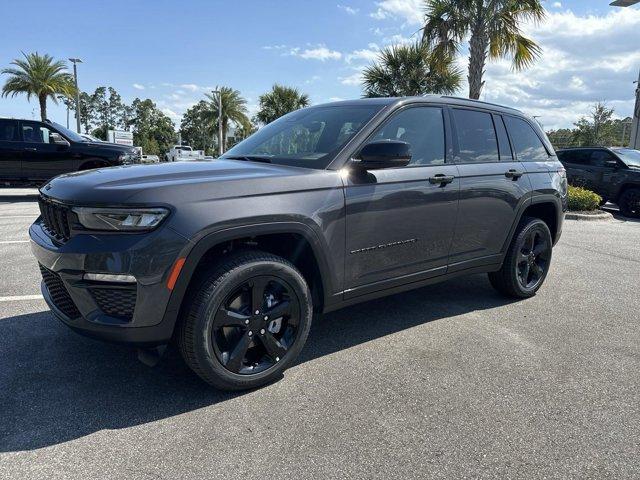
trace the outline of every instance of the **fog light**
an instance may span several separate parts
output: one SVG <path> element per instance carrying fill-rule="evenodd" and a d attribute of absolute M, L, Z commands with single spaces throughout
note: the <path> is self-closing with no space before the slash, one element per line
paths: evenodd
<path fill-rule="evenodd" d="M 119 274 L 90 273 L 89 273 L 85 273 L 83 276 L 84 280 L 105 282 L 122 283 L 136 283 L 136 279 L 133 275 Z"/>

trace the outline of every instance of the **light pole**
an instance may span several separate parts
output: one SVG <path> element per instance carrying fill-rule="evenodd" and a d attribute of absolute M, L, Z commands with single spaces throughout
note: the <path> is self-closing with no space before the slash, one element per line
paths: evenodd
<path fill-rule="evenodd" d="M 216 94 L 218 99 L 218 134 L 219 156 L 221 156 L 224 152 L 223 132 L 222 119 L 222 105 L 221 90 L 215 90 L 211 92 Z M 215 139 L 215 133 L 214 136 Z"/>
<path fill-rule="evenodd" d="M 77 58 L 69 58 L 69 61 L 73 62 L 74 78 L 76 93 L 76 109 L 77 131 L 79 133 L 81 133 L 80 104 L 80 93 L 78 87 L 77 67 L 77 63 L 83 63 L 81 59 Z"/>

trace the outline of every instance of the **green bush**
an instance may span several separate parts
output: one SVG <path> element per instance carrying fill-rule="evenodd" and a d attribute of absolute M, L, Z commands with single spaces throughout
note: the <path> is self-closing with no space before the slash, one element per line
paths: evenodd
<path fill-rule="evenodd" d="M 599 195 L 582 187 L 570 186 L 568 188 L 568 206 L 570 211 L 592 211 L 598 209 L 602 199 Z"/>

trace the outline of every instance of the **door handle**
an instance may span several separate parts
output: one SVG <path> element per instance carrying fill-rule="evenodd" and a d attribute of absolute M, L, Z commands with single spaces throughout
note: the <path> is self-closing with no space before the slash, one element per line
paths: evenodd
<path fill-rule="evenodd" d="M 505 177 L 515 180 L 519 179 L 524 173 L 525 172 L 521 172 L 514 169 L 511 169 L 506 172 L 505 173 Z"/>
<path fill-rule="evenodd" d="M 437 174 L 437 175 L 429 177 L 428 179 L 431 184 L 444 186 L 444 185 L 452 183 L 455 177 L 453 176 L 449 176 L 441 174 Z"/>
<path fill-rule="evenodd" d="M 24 150 L 29 151 L 37 151 L 37 149 L 33 147 L 25 147 Z"/>

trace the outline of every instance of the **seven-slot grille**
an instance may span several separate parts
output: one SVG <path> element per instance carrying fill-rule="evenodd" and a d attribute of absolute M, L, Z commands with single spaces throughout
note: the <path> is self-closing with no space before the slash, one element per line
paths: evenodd
<path fill-rule="evenodd" d="M 75 305 L 58 274 L 49 270 L 43 266 L 39 265 L 44 282 L 53 303 L 61 312 L 71 319 L 74 319 L 80 317 L 80 313 Z"/>
<path fill-rule="evenodd" d="M 42 217 L 43 225 L 49 234 L 59 241 L 65 241 L 69 240 L 71 233 L 69 223 L 68 215 L 70 211 L 70 207 L 54 202 L 41 195 L 38 200 L 40 210 Z"/>

